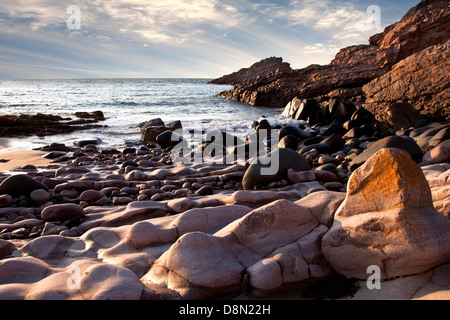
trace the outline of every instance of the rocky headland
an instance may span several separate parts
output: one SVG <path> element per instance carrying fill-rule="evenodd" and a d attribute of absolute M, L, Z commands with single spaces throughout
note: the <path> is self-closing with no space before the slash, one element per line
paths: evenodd
<path fill-rule="evenodd" d="M 268 71 L 263 75 L 245 69 L 219 81 L 236 82 L 230 92 L 239 101 L 283 107 L 290 124 L 275 126 L 265 119 L 258 121 L 244 139 L 230 132 L 201 132 L 202 140 L 193 146 L 192 132 L 184 129 L 181 121 L 167 123 L 158 118 L 139 124 L 143 141 L 117 149 L 104 146 L 100 139 L 80 140 L 70 146 L 55 144 L 39 148 L 52 163 L 41 166 L 32 163 L 0 173 L 0 299 L 58 300 L 137 299 L 147 300 L 280 298 L 293 299 L 450 299 L 450 126 L 443 111 L 433 113 L 427 102 L 436 101 L 437 88 L 444 88 L 440 100 L 445 101 L 448 77 L 441 76 L 432 60 L 439 56 L 441 69 L 448 65 L 446 33 L 432 23 L 447 24 L 448 5 L 442 1 L 422 1 L 398 23 L 371 39 L 372 45 L 343 48 L 330 65 L 293 70 L 279 59 L 267 59 L 255 67 Z M 410 78 L 437 84 L 435 88 L 420 84 L 422 94 L 398 101 L 389 87 L 402 88 L 393 80 L 403 78 L 404 71 Z M 413 36 L 404 30 L 416 30 L 422 40 L 414 45 L 407 41 Z M 414 21 L 426 24 L 415 29 L 406 28 Z M 393 104 L 381 97 L 382 92 L 390 92 Z M 424 48 L 425 39 L 438 39 Z M 387 39 L 398 46 L 391 52 Z M 387 103 L 389 112 L 381 108 L 382 101 Z M 423 35 L 434 29 L 437 35 Z M 370 105 L 380 107 L 379 115 Z"/>

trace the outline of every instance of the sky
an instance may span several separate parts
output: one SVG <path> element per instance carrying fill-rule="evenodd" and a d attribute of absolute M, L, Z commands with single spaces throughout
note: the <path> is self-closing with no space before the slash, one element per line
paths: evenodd
<path fill-rule="evenodd" d="M 364 0 L 360 1 L 330 0 L 117 0 L 1 0 L 0 7 L 0 79 L 110 78 L 216 78 L 235 71 L 268 57 L 281 57 L 295 69 L 305 67 L 311 64 L 329 64 L 339 49 L 350 45 L 367 44 L 370 36 L 383 31 L 385 27 L 400 20 L 403 15 L 420 1 Z"/>

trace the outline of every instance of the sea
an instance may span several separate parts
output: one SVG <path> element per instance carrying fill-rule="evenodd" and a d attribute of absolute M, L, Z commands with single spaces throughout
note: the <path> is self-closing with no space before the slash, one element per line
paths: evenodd
<path fill-rule="evenodd" d="M 150 119 L 160 118 L 165 122 L 180 120 L 184 130 L 228 130 L 242 137 L 251 131 L 252 123 L 264 117 L 273 125 L 284 124 L 290 121 L 281 117 L 282 109 L 251 106 L 240 102 L 224 99 L 216 95 L 222 91 L 229 90 L 232 86 L 207 84 L 212 79 L 72 79 L 70 80 L 0 80 L 0 115 L 36 114 L 40 113 L 58 115 L 75 119 L 74 113 L 83 111 L 90 112 L 101 110 L 105 117 L 105 121 L 100 121 L 101 128 L 76 131 L 70 134 L 41 137 L 34 136 L 9 139 L 7 149 L 35 149 L 55 142 L 71 145 L 77 140 L 83 139 L 100 138 L 104 147 L 120 148 L 127 144 L 137 144 L 142 138 L 138 125 Z"/>

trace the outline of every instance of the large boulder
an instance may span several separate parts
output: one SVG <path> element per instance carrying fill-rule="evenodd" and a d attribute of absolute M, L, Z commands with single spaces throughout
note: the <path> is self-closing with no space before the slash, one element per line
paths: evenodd
<path fill-rule="evenodd" d="M 283 179 L 287 179 L 287 173 L 290 168 L 296 171 L 311 170 L 309 163 L 305 157 L 290 149 L 286 148 L 279 148 L 260 158 L 253 162 L 247 169 L 244 175 L 242 182 L 244 190 L 250 190 L 258 184 L 279 181 Z"/>
<path fill-rule="evenodd" d="M 422 153 L 421 149 L 416 142 L 412 138 L 405 136 L 388 136 L 369 145 L 369 147 L 360 154 L 354 159 L 350 162 L 350 168 L 353 170 L 364 163 L 378 151 L 384 148 L 397 148 L 402 149 L 408 152 L 413 159 L 418 160 L 422 160 Z"/>
<path fill-rule="evenodd" d="M 348 189 L 346 198 L 335 214 L 335 219 L 330 230 L 323 238 L 322 251 L 330 265 L 339 273 L 348 278 L 368 279 L 367 268 L 373 265 L 380 268 L 382 279 L 421 273 L 450 260 L 450 220 L 441 215 L 434 209 L 429 185 L 422 171 L 406 151 L 394 148 L 387 148 L 377 152 L 361 167 L 353 173 L 348 183 Z"/>
<path fill-rule="evenodd" d="M 15 175 L 9 177 L 2 181 L 0 185 L 0 195 L 7 194 L 13 197 L 26 196 L 30 196 L 31 192 L 35 190 L 43 189 L 48 191 L 48 187 L 40 182 L 27 175 L 23 174 Z"/>
<path fill-rule="evenodd" d="M 301 99 L 296 97 L 288 103 L 285 108 L 282 115 L 288 118 L 292 118 L 296 120 L 307 120 L 312 115 L 316 115 L 320 109 L 315 99 Z"/>

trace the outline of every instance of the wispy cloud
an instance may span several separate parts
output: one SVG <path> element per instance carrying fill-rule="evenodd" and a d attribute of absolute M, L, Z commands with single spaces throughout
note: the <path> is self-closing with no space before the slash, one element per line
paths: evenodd
<path fill-rule="evenodd" d="M 340 47 L 360 43 L 367 43 L 368 38 L 376 32 L 367 23 L 367 8 L 373 0 L 362 0 L 358 3 L 347 0 L 286 0 L 282 1 L 264 0 L 91 0 L 62 1 L 55 0 L 17 0 L 0 2 L 0 53 L 0 63 L 4 62 L 0 72 L 0 77 L 10 77 L 15 67 L 25 74 L 27 66 L 32 77 L 46 66 L 59 71 L 58 75 L 68 74 L 75 69 L 79 71 L 76 75 L 92 76 L 103 69 L 105 76 L 113 74 L 152 76 L 218 76 L 249 65 L 268 56 L 281 56 L 295 67 L 301 67 L 313 63 L 328 63 Z M 384 12 L 389 12 L 392 19 L 398 20 L 411 5 L 408 0 L 403 0 L 394 7 L 386 0 L 377 0 Z M 73 4 L 79 5 L 81 12 L 81 30 L 67 30 L 66 23 L 68 16 L 67 7 Z M 394 15 L 389 8 L 394 8 L 398 16 Z"/>

